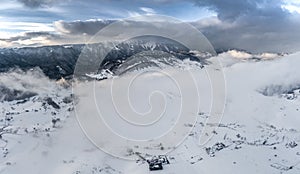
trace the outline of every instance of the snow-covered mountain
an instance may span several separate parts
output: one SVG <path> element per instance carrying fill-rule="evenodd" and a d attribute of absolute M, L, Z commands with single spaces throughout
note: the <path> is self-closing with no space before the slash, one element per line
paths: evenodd
<path fill-rule="evenodd" d="M 85 45 L 65 45 L 61 46 L 47 46 L 39 47 L 9 48 L 0 48 L 0 72 L 5 72 L 11 69 L 19 68 L 23 70 L 27 70 L 32 68 L 39 67 L 45 75 L 52 79 L 59 79 L 62 77 L 67 78 L 71 78 L 78 58 L 80 56 L 81 52 Z M 171 55 L 180 60 L 187 59 L 195 61 L 202 61 L 204 64 L 204 60 L 199 59 L 200 56 L 206 57 L 210 55 L 196 55 L 184 46 L 174 41 L 167 39 L 158 38 L 147 36 L 143 36 L 145 37 L 132 39 L 131 40 L 119 43 L 113 42 L 114 47 L 107 55 L 101 65 L 99 65 L 99 70 L 104 69 L 109 69 L 111 72 L 120 71 L 119 66 L 127 60 L 131 56 L 144 51 L 162 51 Z M 112 43 L 96 43 L 87 45 L 86 47 L 89 52 L 90 56 L 97 56 L 97 55 L 101 49 L 106 49 L 107 45 L 111 45 Z"/>
<path fill-rule="evenodd" d="M 164 100 L 154 97 L 150 102 L 154 108 L 164 106 L 163 102 L 167 103 L 165 112 L 170 120 L 161 120 L 163 125 L 167 126 L 172 124 L 172 115 L 175 115 L 181 96 L 177 88 L 173 86 L 172 79 L 185 82 L 182 89 L 191 96 L 196 96 L 190 88 L 195 82 L 199 88 L 201 99 L 200 112 L 188 111 L 183 113 L 197 117 L 196 125 L 181 123 L 192 130 L 183 143 L 167 155 L 170 161 L 170 165 L 164 165 L 164 170 L 152 173 L 282 173 L 296 174 L 300 172 L 300 119 L 299 115 L 300 109 L 300 78 L 298 77 L 300 64 L 299 53 L 288 55 L 268 54 L 252 55 L 233 50 L 220 54 L 216 57 L 205 58 L 205 62 L 193 61 L 191 57 L 197 58 L 197 54 L 176 46 L 172 47 L 165 43 L 161 45 L 146 43 L 130 51 L 132 44 L 116 46 L 116 50 L 122 48 L 128 51 L 119 55 L 112 51 L 112 56 L 103 64 L 107 69 L 99 74 L 89 74 L 94 78 L 112 77 L 105 80 L 92 82 L 96 90 L 95 96 L 102 96 L 96 100 L 104 113 L 108 122 L 117 133 L 129 133 L 134 130 L 122 128 L 115 119 L 118 114 L 110 102 L 112 98 L 110 91 L 112 83 L 117 84 L 114 89 L 121 94 L 130 80 L 142 73 L 134 82 L 131 89 L 132 95 L 130 100 L 138 112 L 145 112 L 149 110 L 149 94 L 159 89 L 164 96 Z M 136 160 L 132 161 L 113 157 L 99 149 L 91 143 L 82 130 L 76 118 L 74 107 L 84 106 L 88 111 L 88 115 L 98 114 L 89 109 L 93 105 L 89 102 L 79 102 L 85 99 L 79 93 L 73 93 L 71 84 L 74 80 L 57 79 L 61 77 L 71 75 L 82 46 L 56 46 L 35 48 L 1 49 L 0 98 L 1 113 L 0 122 L 0 173 L 6 174 L 29 173 L 70 173 L 74 174 L 93 173 L 149 173 L 147 163 L 136 156 Z M 221 122 L 206 122 L 210 116 L 211 90 L 206 71 L 218 56 L 223 66 L 227 87 L 225 112 Z M 205 126 L 217 128 L 211 140 L 203 146 L 196 144 Z M 147 159 L 151 154 L 143 154 L 141 147 L 134 147 L 128 155 L 135 157 L 133 152 L 141 152 Z M 125 106 L 128 100 L 123 97 L 119 96 L 117 105 Z M 147 150 L 159 151 L 163 146 L 154 146 L 150 144 Z M 154 129 L 149 133 L 158 134 L 165 129 Z M 147 136 L 143 133 L 135 131 L 132 136 Z M 72 85 L 86 85 L 91 82 L 76 82 Z M 6 71 L 18 64 L 20 69 Z M 195 80 L 193 84 L 186 80 L 192 76 Z M 188 104 L 195 105 L 195 100 L 191 99 Z M 46 58 L 49 62 L 45 65 L 41 64 Z M 127 59 L 121 59 L 125 54 Z M 171 54 L 164 54 L 160 51 L 166 52 Z M 155 58 L 156 53 L 161 56 Z"/>

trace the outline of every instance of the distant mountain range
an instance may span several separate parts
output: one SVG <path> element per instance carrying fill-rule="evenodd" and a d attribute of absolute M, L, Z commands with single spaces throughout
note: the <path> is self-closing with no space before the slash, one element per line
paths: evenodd
<path fill-rule="evenodd" d="M 72 78 L 72 77 L 77 60 L 81 53 L 85 45 L 81 44 L 76 45 L 47 46 L 39 47 L 9 48 L 0 48 L 0 72 L 5 72 L 17 68 L 24 70 L 27 70 L 32 68 L 39 67 L 45 74 L 47 76 L 52 79 L 58 79 L 62 77 L 67 78 Z M 165 39 L 164 40 L 146 37 L 142 38 L 136 39 L 120 43 L 115 43 L 113 49 L 109 52 L 100 66 L 98 70 L 107 69 L 114 73 L 121 73 L 119 67 L 130 57 L 136 54 L 147 51 L 155 52 L 153 57 L 157 57 L 162 62 L 161 56 L 157 55 L 159 51 L 167 54 L 162 54 L 167 57 L 166 61 L 169 61 L 170 57 L 182 60 L 184 59 L 188 59 L 205 63 L 204 59 L 199 58 L 199 54 L 192 53 L 189 49 L 177 42 Z M 90 44 L 88 49 L 91 56 L 97 56 L 98 52 L 107 46 L 103 43 L 98 43 L 96 44 Z M 143 65 L 148 58 L 143 60 Z M 203 57 L 208 56 L 207 54 L 203 54 Z M 148 52 L 146 55 L 151 57 Z M 132 58 L 131 61 L 133 63 Z"/>

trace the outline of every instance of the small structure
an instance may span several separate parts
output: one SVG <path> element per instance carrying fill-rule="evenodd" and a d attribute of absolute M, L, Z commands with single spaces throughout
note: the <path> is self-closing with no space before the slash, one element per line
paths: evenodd
<path fill-rule="evenodd" d="M 147 162 L 149 166 L 149 170 L 151 171 L 158 170 L 163 170 L 163 165 L 167 164 L 171 164 L 170 163 L 166 155 L 153 156 L 152 159 L 147 159 L 144 157 L 139 153 L 134 153 L 138 156 L 139 156 L 142 160 Z"/>
<path fill-rule="evenodd" d="M 157 157 L 158 156 L 154 156 L 151 160 L 147 160 L 147 162 L 149 165 L 149 169 L 150 171 L 157 170 L 163 170 L 163 165 L 168 164 L 170 164 L 168 159 L 166 155 L 160 155 Z"/>
<path fill-rule="evenodd" d="M 161 162 L 157 160 L 153 161 L 149 161 L 148 163 L 149 165 L 149 169 L 150 171 L 157 170 L 163 170 L 162 162 Z"/>

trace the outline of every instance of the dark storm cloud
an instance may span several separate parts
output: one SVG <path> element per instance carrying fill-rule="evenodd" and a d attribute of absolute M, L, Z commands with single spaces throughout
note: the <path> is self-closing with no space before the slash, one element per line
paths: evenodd
<path fill-rule="evenodd" d="M 196 5 L 203 7 L 207 7 L 217 12 L 217 17 L 206 19 L 193 23 L 198 28 L 205 34 L 212 43 L 216 49 L 228 49 L 235 48 L 242 49 L 254 52 L 266 51 L 281 52 L 288 52 L 299 51 L 300 43 L 300 35 L 296 28 L 300 28 L 300 18 L 299 14 L 291 14 L 290 12 L 283 8 L 284 2 L 279 0 L 202 0 L 194 1 Z"/>
<path fill-rule="evenodd" d="M 243 21 L 239 21 L 233 24 L 229 24 L 222 21 L 220 21 L 220 24 L 215 25 L 205 26 L 200 22 L 193 23 L 196 27 L 200 29 L 203 33 L 213 45 L 216 49 L 221 50 L 234 49 L 232 48 L 245 50 L 253 52 L 263 52 L 267 51 L 272 52 L 292 52 L 299 51 L 300 45 L 300 34 L 297 30 L 297 28 L 300 28 L 300 23 L 296 21 L 285 22 L 280 24 L 268 23 L 263 24 L 253 23 L 248 23 Z"/>
<path fill-rule="evenodd" d="M 75 21 L 71 22 L 59 21 L 54 22 L 54 25 L 56 29 L 60 32 L 64 34 L 70 34 L 78 35 L 82 34 L 93 35 L 99 31 L 99 30 L 113 22 L 115 22 L 112 20 L 90 20 L 86 21 Z"/>
<path fill-rule="evenodd" d="M 51 6 L 55 3 L 59 1 L 57 0 L 17 0 L 22 3 L 26 6 L 31 8 L 44 7 Z"/>
<path fill-rule="evenodd" d="M 282 17 L 287 15 L 285 11 L 281 8 L 283 1 L 279 0 L 225 0 L 227 1 L 221 0 L 193 0 L 193 1 L 196 5 L 201 6 L 207 7 L 212 10 L 216 12 L 217 12 L 218 16 L 221 20 L 234 20 L 242 16 L 248 16 L 253 15 L 253 17 L 256 17 L 263 16 L 267 17 L 271 15 L 274 17 Z"/>

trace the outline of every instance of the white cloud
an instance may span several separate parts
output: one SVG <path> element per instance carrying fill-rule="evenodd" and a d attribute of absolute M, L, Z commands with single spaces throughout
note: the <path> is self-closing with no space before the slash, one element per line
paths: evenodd
<path fill-rule="evenodd" d="M 141 13 L 134 11 L 127 11 L 129 17 L 134 17 L 143 15 Z"/>
<path fill-rule="evenodd" d="M 279 55 L 274 53 L 263 53 L 259 55 L 256 56 L 263 59 L 274 59 L 279 57 Z"/>
<path fill-rule="evenodd" d="M 300 14 L 300 6 L 290 4 L 288 5 L 284 5 L 281 7 L 287 10 L 292 13 L 296 13 L 295 12 Z"/>
<path fill-rule="evenodd" d="M 145 15 L 151 15 L 156 14 L 156 11 L 154 9 L 146 7 L 140 7 L 139 10 L 141 11 L 127 11 L 128 15 L 128 17 L 135 17 Z"/>
<path fill-rule="evenodd" d="M 0 10 L 13 9 L 18 9 L 22 8 L 22 5 L 17 3 L 12 3 L 9 1 L 5 0 L 1 0 L 1 3 Z"/>
<path fill-rule="evenodd" d="M 254 56 L 249 53 L 235 50 L 231 50 L 227 52 L 228 54 L 234 58 L 243 59 L 248 59 L 253 57 Z"/>
<path fill-rule="evenodd" d="M 16 35 L 9 32 L 6 32 L 0 31 L 0 39 L 7 39 L 14 36 Z"/>
<path fill-rule="evenodd" d="M 281 6 L 282 8 L 287 10 L 292 13 L 299 13 L 300 15 L 300 1 L 298 0 L 284 0 L 284 4 Z"/>
<path fill-rule="evenodd" d="M 15 30 L 32 31 L 55 31 L 52 25 L 52 24 L 45 23 L 27 22 L 10 22 L 0 21 L 0 25 L 1 27 L 6 29 L 7 30 Z"/>
<path fill-rule="evenodd" d="M 275 59 L 280 57 L 285 56 L 285 54 L 271 53 L 267 52 L 263 53 L 255 54 L 243 51 L 235 50 L 229 50 L 229 51 L 221 53 L 218 56 L 220 59 L 224 67 L 228 67 L 233 65 L 239 62 L 250 61 L 256 61 L 259 59 L 262 61 Z"/>
<path fill-rule="evenodd" d="M 139 7 L 141 8 L 139 9 L 147 14 L 155 14 L 156 12 L 154 9 L 146 7 Z"/>
<path fill-rule="evenodd" d="M 191 23 L 199 29 L 210 27 L 216 27 L 222 29 L 227 29 L 235 27 L 236 23 L 232 23 L 225 21 L 220 20 L 217 16 L 213 16 L 205 18 L 204 18 L 195 22 L 193 22 Z"/>
<path fill-rule="evenodd" d="M 68 34 L 71 32 L 65 28 L 64 25 L 64 21 L 60 20 L 58 21 L 56 21 L 52 24 L 54 25 L 56 30 L 59 32 Z"/>
<path fill-rule="evenodd" d="M 15 41 L 14 40 L 15 44 L 24 45 L 33 45 L 37 44 L 42 45 L 48 45 L 52 43 L 49 39 L 48 41 L 48 38 L 43 36 L 38 36 L 40 37 L 30 38 L 32 39 L 21 40 Z"/>

